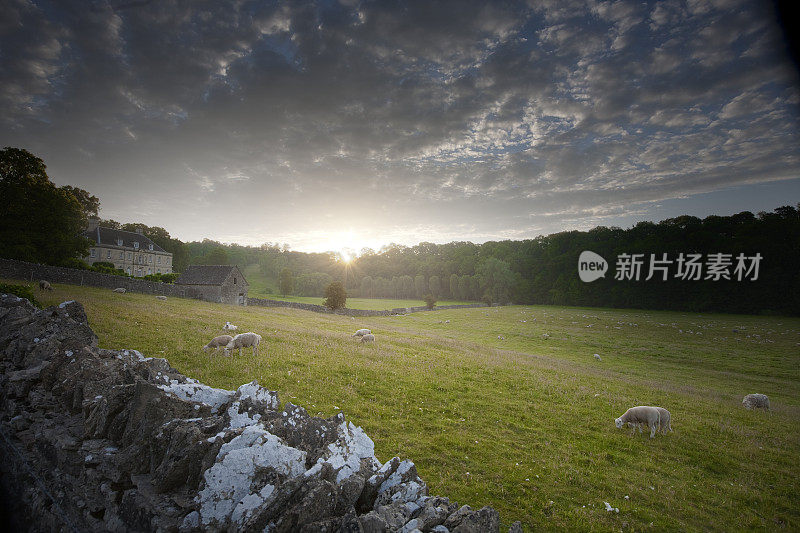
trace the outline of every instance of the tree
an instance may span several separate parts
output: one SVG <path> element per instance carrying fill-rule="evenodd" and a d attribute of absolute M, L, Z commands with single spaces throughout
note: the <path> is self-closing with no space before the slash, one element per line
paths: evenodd
<path fill-rule="evenodd" d="M 454 273 L 450 275 L 449 283 L 450 291 L 451 298 L 455 299 L 459 298 L 459 276 Z"/>
<path fill-rule="evenodd" d="M 325 306 L 333 310 L 345 308 L 347 295 L 342 283 L 338 281 L 334 281 L 327 286 L 325 290 L 325 299 L 323 303 Z"/>
<path fill-rule="evenodd" d="M 438 298 L 441 292 L 440 280 L 439 276 L 434 275 L 429 278 L 429 282 L 428 282 L 430 293 L 434 298 Z"/>
<path fill-rule="evenodd" d="M 423 298 L 427 308 L 431 310 L 435 307 L 436 301 L 437 301 L 434 295 L 430 293 L 427 293 Z"/>
<path fill-rule="evenodd" d="M 420 274 L 415 276 L 414 280 L 415 296 L 421 298 L 426 291 L 427 284 L 424 276 Z"/>
<path fill-rule="evenodd" d="M 88 255 L 89 241 L 81 235 L 86 226 L 87 221 L 82 205 L 69 190 L 57 187 L 50 181 L 43 161 L 26 150 L 8 147 L 0 150 L 0 237 L 0 254 L 5 257 L 35 262 L 62 265 Z"/>
<path fill-rule="evenodd" d="M 210 253 L 205 257 L 203 263 L 207 265 L 226 265 L 230 263 L 226 250 L 222 247 L 217 247 Z"/>
<path fill-rule="evenodd" d="M 82 207 L 83 213 L 86 218 L 97 218 L 100 205 L 99 199 L 88 192 L 80 188 L 68 185 L 60 187 L 60 189 L 72 195 Z"/>
<path fill-rule="evenodd" d="M 488 297 L 494 302 L 505 303 L 509 298 L 510 289 L 513 285 L 515 278 L 513 273 L 507 263 L 496 258 L 490 257 L 479 264 L 476 273 L 484 293 L 484 298 Z"/>
<path fill-rule="evenodd" d="M 280 273 L 279 280 L 279 289 L 281 293 L 284 297 L 292 292 L 293 286 L 293 279 L 291 270 L 287 268 L 283 268 Z"/>
<path fill-rule="evenodd" d="M 360 288 L 361 286 L 360 295 L 363 298 L 371 298 L 373 295 L 373 279 L 369 276 L 364 276 L 361 281 Z"/>

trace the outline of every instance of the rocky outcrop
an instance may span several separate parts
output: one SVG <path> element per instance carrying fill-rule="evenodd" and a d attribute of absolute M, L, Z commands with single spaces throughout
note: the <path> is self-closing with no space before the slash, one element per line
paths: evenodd
<path fill-rule="evenodd" d="M 134 350 L 100 349 L 81 305 L 71 301 L 41 311 L 15 296 L 0 295 L 0 479 L 12 525 L 19 530 L 198 531 L 346 531 L 350 532 L 417 531 L 498 531 L 498 514 L 488 506 L 476 511 L 429 494 L 412 461 L 394 458 L 382 464 L 375 458 L 373 441 L 341 414 L 325 419 L 309 416 L 303 407 L 279 403 L 277 394 L 251 382 L 233 391 L 211 388 L 179 373 L 163 359 L 149 358 Z"/>

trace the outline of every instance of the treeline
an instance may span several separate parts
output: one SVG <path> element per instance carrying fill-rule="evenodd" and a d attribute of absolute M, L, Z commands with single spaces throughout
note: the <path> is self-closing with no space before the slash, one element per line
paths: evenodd
<path fill-rule="evenodd" d="M 420 299 L 427 293 L 439 299 L 480 300 L 520 303 L 748 313 L 773 313 L 800 314 L 800 207 L 782 206 L 771 212 L 743 212 L 728 216 L 693 217 L 682 216 L 657 222 L 641 222 L 630 228 L 598 227 L 588 231 L 568 231 L 527 240 L 477 243 L 455 242 L 444 244 L 421 243 L 415 246 L 389 245 L 378 251 L 366 249 L 351 263 L 344 263 L 336 253 L 309 254 L 291 251 L 275 244 L 252 247 L 232 246 L 210 241 L 189 244 L 191 262 L 215 261 L 223 250 L 228 261 L 241 265 L 258 264 L 261 274 L 275 281 L 285 267 L 293 274 L 293 295 L 320 296 L 331 279 L 343 281 L 349 296 Z M 578 278 L 578 258 L 585 249 L 597 253 L 609 263 L 605 277 L 589 283 Z M 617 276 L 625 256 L 639 262 L 638 275 Z M 690 277 L 680 271 L 692 261 L 698 268 Z M 655 270 L 649 273 L 652 258 Z"/>
<path fill-rule="evenodd" d="M 212 240 L 184 243 L 159 226 L 103 220 L 102 225 L 130 231 L 140 230 L 173 256 L 174 272 L 181 272 L 190 264 L 238 264 L 241 268 L 256 264 L 261 275 L 276 284 L 282 271 L 289 270 L 293 295 L 320 296 L 332 281 L 341 281 L 349 296 L 422 299 L 427 293 L 438 299 L 479 300 L 506 303 L 574 305 L 750 313 L 774 312 L 800 315 L 800 204 L 755 214 L 746 211 L 729 216 L 682 216 L 657 222 L 642 222 L 631 228 L 598 227 L 588 231 L 568 231 L 527 240 L 477 243 L 455 242 L 444 244 L 421 243 L 412 247 L 390 244 L 377 251 L 364 249 L 359 257 L 348 264 L 336 253 L 306 253 L 291 251 L 287 245 L 268 243 L 258 247 L 223 244 Z M 70 186 L 56 187 L 49 178 L 43 161 L 25 150 L 5 147 L 0 156 L 0 257 L 65 266 L 83 266 L 90 242 L 80 235 L 89 217 L 97 217 L 100 201 L 85 190 Z M 588 249 L 608 261 L 606 276 L 586 283 L 578 277 L 578 257 Z"/>

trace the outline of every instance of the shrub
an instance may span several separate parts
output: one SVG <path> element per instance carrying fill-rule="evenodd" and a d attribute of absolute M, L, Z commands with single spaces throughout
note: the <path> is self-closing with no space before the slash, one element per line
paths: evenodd
<path fill-rule="evenodd" d="M 436 302 L 436 298 L 430 293 L 429 293 L 425 295 L 424 295 L 423 299 L 427 308 L 431 310 L 435 307 Z"/>
<path fill-rule="evenodd" d="M 42 309 L 42 306 L 36 299 L 33 291 L 31 287 L 22 285 L 6 284 L 0 283 L 0 293 L 7 294 L 13 294 L 19 297 L 27 299 L 35 306 Z"/>
<path fill-rule="evenodd" d="M 491 307 L 493 302 L 491 294 L 488 291 L 481 299 L 482 302 L 488 306 Z"/>
<path fill-rule="evenodd" d="M 325 288 L 325 299 L 323 303 L 325 306 L 333 310 L 343 308 L 345 307 L 347 295 L 342 283 L 338 281 L 334 281 Z"/>

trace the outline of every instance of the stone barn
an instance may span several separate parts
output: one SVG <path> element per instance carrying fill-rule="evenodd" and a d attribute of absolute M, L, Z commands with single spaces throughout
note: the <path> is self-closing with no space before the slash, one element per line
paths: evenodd
<path fill-rule="evenodd" d="M 247 295 L 249 286 L 242 273 L 237 266 L 227 265 L 193 265 L 186 268 L 175 281 L 175 285 L 194 289 L 200 299 L 212 302 L 239 305 L 247 305 Z"/>

